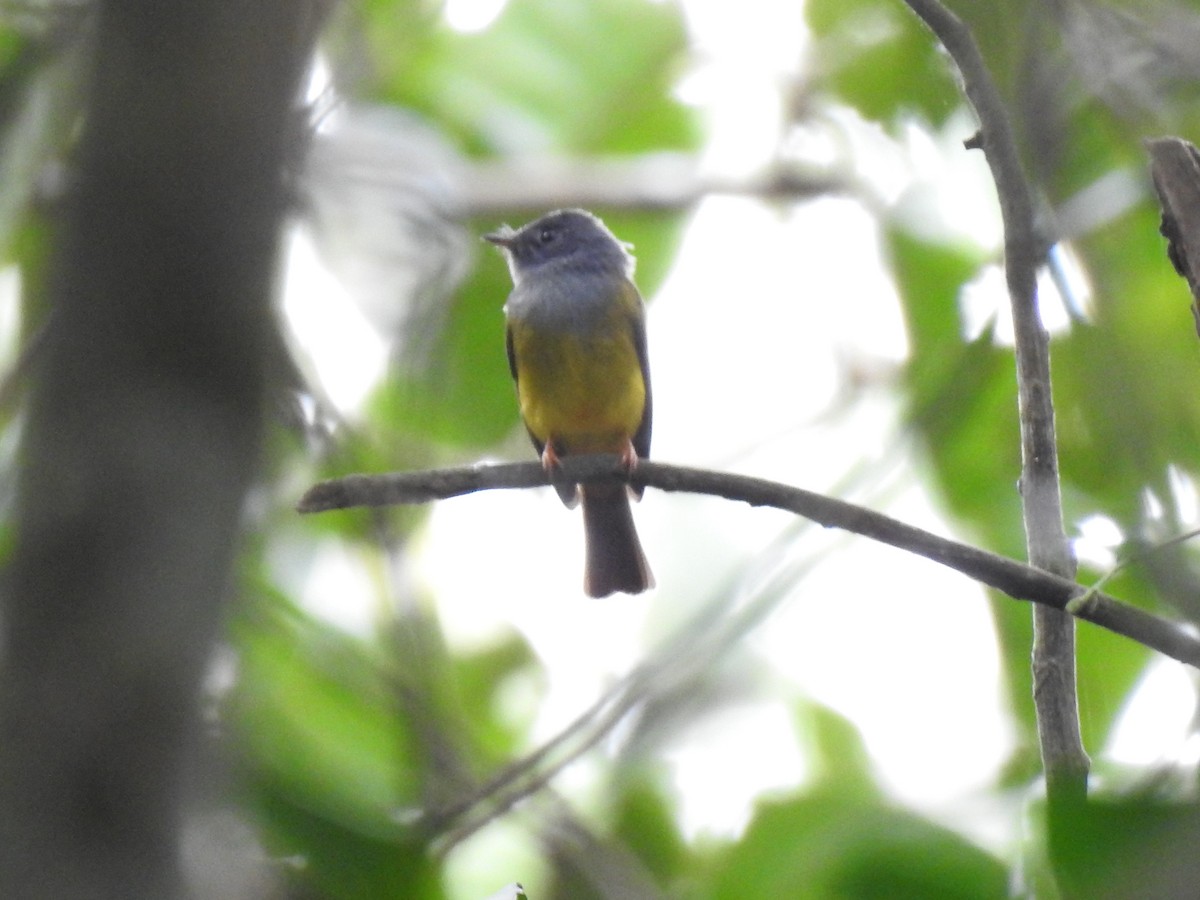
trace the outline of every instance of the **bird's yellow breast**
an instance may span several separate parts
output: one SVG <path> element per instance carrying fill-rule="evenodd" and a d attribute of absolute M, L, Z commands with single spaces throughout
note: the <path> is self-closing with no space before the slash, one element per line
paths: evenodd
<path fill-rule="evenodd" d="M 513 355 L 515 360 L 520 411 L 529 431 L 543 443 L 553 442 L 561 452 L 622 452 L 640 425 L 645 407 L 646 389 L 630 323 L 620 320 L 586 335 L 573 331 L 552 331 L 537 329 L 524 322 L 510 322 Z"/>

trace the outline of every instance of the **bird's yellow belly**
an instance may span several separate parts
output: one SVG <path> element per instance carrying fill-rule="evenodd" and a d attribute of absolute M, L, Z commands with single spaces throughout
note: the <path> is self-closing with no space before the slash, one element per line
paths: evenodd
<path fill-rule="evenodd" d="M 530 432 L 543 443 L 551 443 L 562 453 L 622 452 L 640 425 L 645 405 L 645 386 L 635 348 L 628 333 L 583 337 L 573 334 L 534 332 L 519 328 L 513 335 L 513 347 L 517 365 L 517 386 L 521 413 Z"/>

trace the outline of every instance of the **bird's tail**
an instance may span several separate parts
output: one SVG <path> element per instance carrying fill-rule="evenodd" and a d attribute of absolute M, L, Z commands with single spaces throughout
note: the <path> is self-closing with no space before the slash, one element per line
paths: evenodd
<path fill-rule="evenodd" d="M 585 592 L 591 597 L 603 597 L 615 592 L 639 593 L 654 585 L 654 580 L 639 541 L 632 514 L 628 492 L 623 484 L 610 485 L 588 485 L 581 488 L 586 547 Z"/>

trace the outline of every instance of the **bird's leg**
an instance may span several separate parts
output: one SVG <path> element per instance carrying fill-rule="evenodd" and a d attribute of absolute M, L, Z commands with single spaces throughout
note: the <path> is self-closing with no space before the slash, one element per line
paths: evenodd
<path fill-rule="evenodd" d="M 627 439 L 619 454 L 620 463 L 627 473 L 632 473 L 637 466 L 638 462 L 638 454 L 631 441 Z"/>
<path fill-rule="evenodd" d="M 541 456 L 541 462 L 544 470 L 549 473 L 555 472 L 561 465 L 561 459 L 555 450 L 552 441 L 547 441 L 544 446 Z"/>
<path fill-rule="evenodd" d="M 563 502 L 568 508 L 573 508 L 578 502 L 579 496 L 576 484 L 562 480 L 561 459 L 552 442 L 548 440 L 544 444 L 541 454 L 541 463 L 558 495 Z"/>

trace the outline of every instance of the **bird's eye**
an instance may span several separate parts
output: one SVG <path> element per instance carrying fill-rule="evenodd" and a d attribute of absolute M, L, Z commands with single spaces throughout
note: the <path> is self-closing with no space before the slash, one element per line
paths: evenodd
<path fill-rule="evenodd" d="M 540 245 L 548 245 L 558 239 L 558 232 L 552 228 L 546 227 L 540 230 L 537 237 Z"/>

